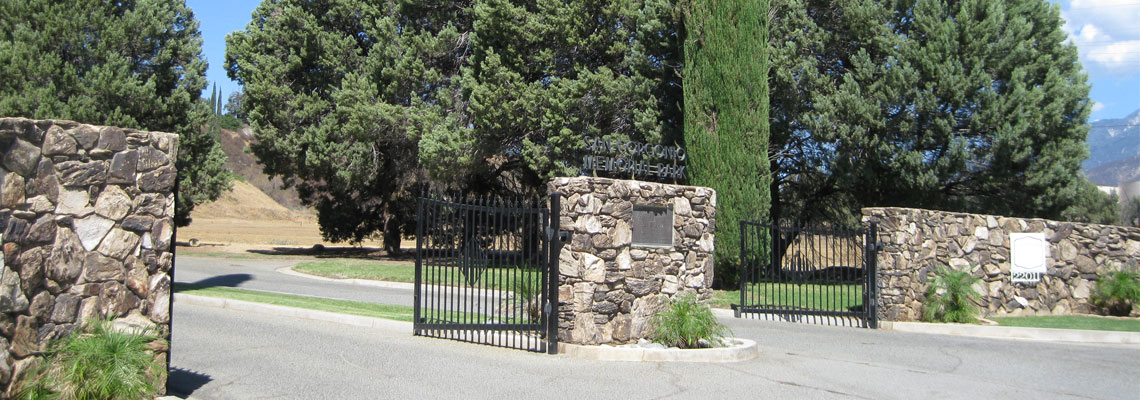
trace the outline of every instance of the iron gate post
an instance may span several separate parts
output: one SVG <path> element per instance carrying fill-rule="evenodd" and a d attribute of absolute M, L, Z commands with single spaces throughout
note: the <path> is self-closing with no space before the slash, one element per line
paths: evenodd
<path fill-rule="evenodd" d="M 422 257 L 423 259 L 422 248 L 423 243 L 424 207 L 424 200 L 422 197 L 417 199 L 416 224 L 416 253 L 415 274 L 413 324 L 413 335 L 421 335 L 419 327 L 421 323 L 420 317 L 421 311 Z"/>
<path fill-rule="evenodd" d="M 561 241 L 559 236 L 561 211 L 560 202 L 560 194 L 553 191 L 550 195 L 550 209 L 548 213 L 549 219 L 546 231 L 549 251 L 546 268 L 547 278 L 547 290 L 546 303 L 543 308 L 546 326 L 547 354 L 558 354 L 558 325 L 559 313 L 558 309 L 559 303 L 558 295 L 559 273 L 559 255 L 561 247 Z"/>
<path fill-rule="evenodd" d="M 877 222 L 872 221 L 869 225 L 868 229 L 865 235 L 865 273 L 866 277 L 865 281 L 864 300 L 865 317 L 868 328 L 874 329 L 878 329 L 878 321 L 877 302 L 878 298 L 877 275 L 877 253 L 878 249 Z"/>
<path fill-rule="evenodd" d="M 740 295 L 739 298 L 740 302 L 738 306 L 734 308 L 734 318 L 741 318 L 742 314 L 742 310 L 745 305 L 746 287 L 748 280 L 746 274 L 748 264 L 746 262 L 748 251 L 746 243 L 746 229 L 747 225 L 746 221 L 742 220 L 739 225 L 740 233 L 740 244 L 741 250 L 739 255 L 740 259 L 739 282 Z"/>

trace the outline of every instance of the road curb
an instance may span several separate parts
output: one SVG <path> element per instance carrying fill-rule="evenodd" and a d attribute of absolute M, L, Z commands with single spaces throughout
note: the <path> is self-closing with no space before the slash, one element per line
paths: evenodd
<path fill-rule="evenodd" d="M 588 346 L 565 343 L 559 343 L 559 353 L 564 354 L 571 358 L 602 361 L 647 362 L 687 362 L 710 363 L 747 361 L 758 357 L 759 353 L 756 342 L 746 339 L 732 338 L 741 345 L 726 348 L 688 349 L 662 349 L 619 347 L 607 345 Z"/>
<path fill-rule="evenodd" d="M 414 290 L 415 286 L 414 283 L 383 281 L 363 279 L 340 279 L 323 277 L 296 271 L 290 266 L 278 268 L 275 271 L 288 275 L 326 281 L 343 283 L 355 285 L 384 288 Z"/>
<path fill-rule="evenodd" d="M 293 318 L 305 319 L 395 331 L 403 333 L 411 333 L 413 329 L 413 323 L 379 318 L 352 315 L 259 303 L 221 298 L 177 293 L 173 295 L 175 304 L 185 304 L 230 309 Z"/>
<path fill-rule="evenodd" d="M 1098 344 L 1140 344 L 1140 332 L 1128 332 L 1038 328 L 998 326 L 984 326 L 978 325 L 880 321 L 879 326 L 883 329 L 904 332 L 1005 339 Z"/>

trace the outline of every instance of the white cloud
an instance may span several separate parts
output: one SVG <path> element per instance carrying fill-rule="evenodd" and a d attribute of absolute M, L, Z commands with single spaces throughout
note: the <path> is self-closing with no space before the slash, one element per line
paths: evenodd
<path fill-rule="evenodd" d="M 1065 22 L 1064 29 L 1079 48 L 1082 60 L 1089 67 L 1102 67 L 1113 73 L 1133 74 L 1140 69 L 1140 30 L 1136 24 L 1140 19 L 1140 4 L 1135 0 L 1074 0 L 1061 12 Z"/>
<path fill-rule="evenodd" d="M 1140 40 L 1130 40 L 1114 42 L 1108 45 L 1100 47 L 1085 53 L 1084 56 L 1089 60 L 1102 65 L 1110 69 L 1136 72 L 1140 67 Z"/>
<path fill-rule="evenodd" d="M 1080 28 L 1077 34 L 1073 38 L 1074 41 L 1078 43 L 1085 43 L 1111 40 L 1111 37 L 1095 26 L 1091 24 L 1086 24 Z"/>
<path fill-rule="evenodd" d="M 1100 111 L 1104 109 L 1105 108 L 1105 104 L 1101 102 L 1097 101 L 1094 101 L 1091 107 L 1091 112 L 1095 113 Z"/>

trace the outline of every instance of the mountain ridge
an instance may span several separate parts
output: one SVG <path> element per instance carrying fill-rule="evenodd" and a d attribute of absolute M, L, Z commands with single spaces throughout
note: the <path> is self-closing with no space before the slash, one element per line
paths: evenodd
<path fill-rule="evenodd" d="M 1086 141 L 1091 155 L 1082 164 L 1082 169 L 1088 178 L 1096 184 L 1104 186 L 1116 186 L 1122 183 L 1140 178 L 1140 109 L 1122 118 L 1100 120 L 1092 123 Z"/>

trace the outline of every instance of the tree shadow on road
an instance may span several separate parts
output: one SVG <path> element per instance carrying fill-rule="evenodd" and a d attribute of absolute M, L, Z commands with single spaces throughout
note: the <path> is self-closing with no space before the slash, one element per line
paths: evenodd
<path fill-rule="evenodd" d="M 252 275 L 248 274 L 229 274 L 225 275 L 215 276 L 190 283 L 177 283 L 178 286 L 184 286 L 192 288 L 219 287 L 236 287 L 245 282 L 253 279 Z"/>
<path fill-rule="evenodd" d="M 391 255 L 387 252 L 378 248 L 366 247 L 327 247 L 318 245 L 310 247 L 287 247 L 281 246 L 270 249 L 250 249 L 245 251 L 250 253 L 277 256 L 309 256 L 317 258 L 349 258 L 365 260 L 386 261 L 414 261 L 415 249 L 403 249 L 400 254 Z"/>
<path fill-rule="evenodd" d="M 213 380 L 209 375 L 202 373 L 177 367 L 170 367 L 168 371 L 167 390 L 168 394 L 178 397 L 185 398 L 192 394 L 197 390 Z"/>

